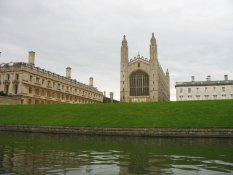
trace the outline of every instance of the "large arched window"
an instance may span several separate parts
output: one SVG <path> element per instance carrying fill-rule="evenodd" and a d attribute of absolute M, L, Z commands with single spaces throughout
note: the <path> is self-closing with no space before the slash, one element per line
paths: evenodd
<path fill-rule="evenodd" d="M 141 71 L 137 71 L 137 72 L 132 73 L 130 77 L 130 96 L 149 96 L 149 78 L 148 74 L 145 74 L 147 73 Z"/>

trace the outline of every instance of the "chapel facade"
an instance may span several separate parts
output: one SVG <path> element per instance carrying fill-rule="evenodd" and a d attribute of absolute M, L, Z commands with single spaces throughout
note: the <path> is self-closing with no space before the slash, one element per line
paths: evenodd
<path fill-rule="evenodd" d="M 168 69 L 165 74 L 162 68 L 158 61 L 157 52 L 157 46 L 155 37 L 153 32 L 150 42 L 150 58 L 145 58 L 142 56 L 138 55 L 132 59 L 129 60 L 128 53 L 128 44 L 125 35 L 122 42 L 121 51 L 121 59 L 120 88 L 120 102 L 149 102 L 170 101 L 170 79 Z"/>

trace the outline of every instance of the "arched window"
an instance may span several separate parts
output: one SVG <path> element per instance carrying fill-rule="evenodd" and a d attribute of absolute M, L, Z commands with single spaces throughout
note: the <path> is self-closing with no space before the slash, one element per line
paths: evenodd
<path fill-rule="evenodd" d="M 148 74 L 144 73 L 146 72 L 141 71 L 137 71 L 137 72 L 132 73 L 130 77 L 130 96 L 149 96 L 149 78 Z"/>

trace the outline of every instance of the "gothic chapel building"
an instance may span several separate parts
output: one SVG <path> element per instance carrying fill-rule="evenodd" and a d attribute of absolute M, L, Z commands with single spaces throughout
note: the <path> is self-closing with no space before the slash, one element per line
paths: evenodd
<path fill-rule="evenodd" d="M 125 35 L 122 42 L 121 51 L 121 59 L 120 92 L 120 102 L 147 102 L 170 101 L 170 93 L 169 72 L 164 73 L 158 61 L 157 54 L 157 47 L 156 40 L 153 32 L 150 44 L 150 59 L 145 58 L 140 56 L 139 54 L 135 57 L 129 61 L 128 56 L 128 47 Z"/>

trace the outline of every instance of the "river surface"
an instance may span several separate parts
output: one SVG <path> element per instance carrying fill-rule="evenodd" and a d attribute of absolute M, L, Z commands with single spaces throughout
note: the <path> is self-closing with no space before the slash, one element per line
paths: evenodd
<path fill-rule="evenodd" d="M 78 174 L 83 175 L 125 175 L 144 174 L 167 175 L 233 175 L 233 139 L 221 139 L 179 138 L 152 138 L 130 137 L 93 136 L 38 134 L 32 134 L 8 132 L 0 132 L 0 174 L 9 175 L 74 175 Z"/>

